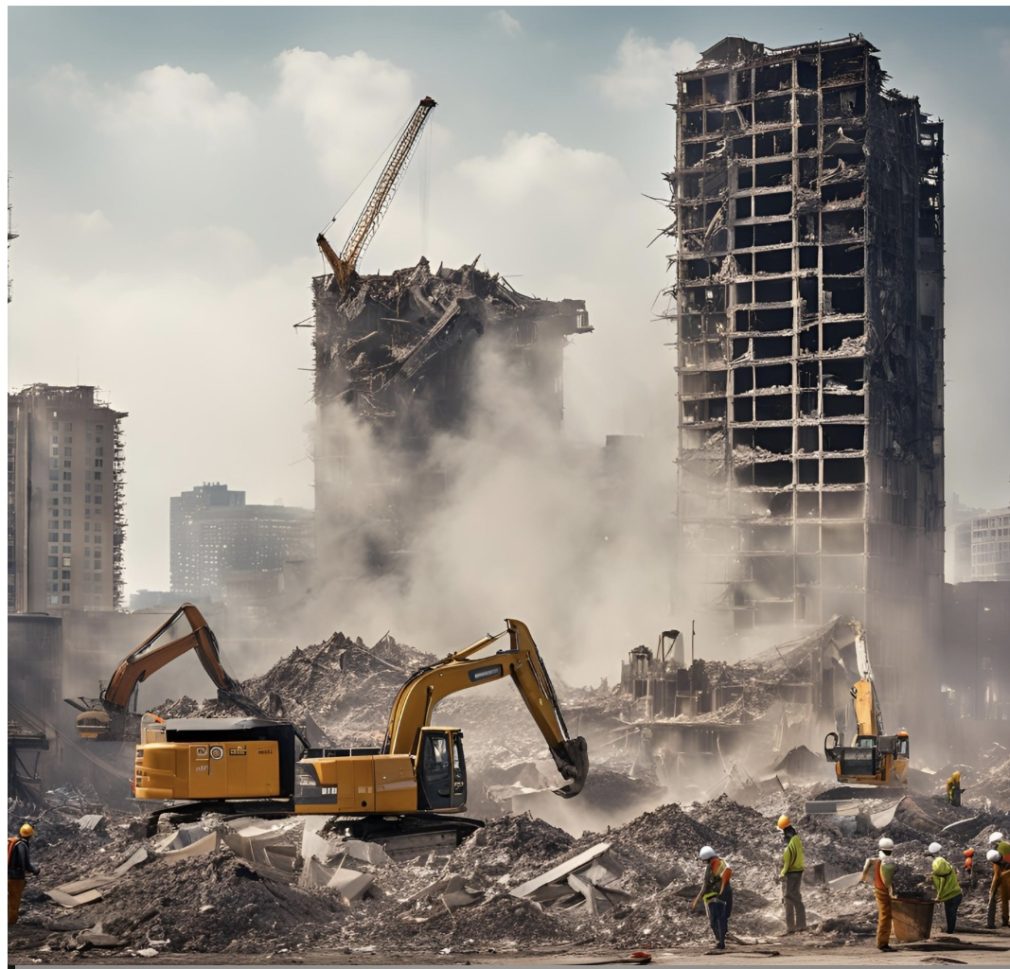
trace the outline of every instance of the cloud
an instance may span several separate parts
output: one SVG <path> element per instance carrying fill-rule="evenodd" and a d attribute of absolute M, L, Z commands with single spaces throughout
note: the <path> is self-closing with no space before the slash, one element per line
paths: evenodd
<path fill-rule="evenodd" d="M 98 86 L 84 73 L 69 63 L 50 68 L 39 82 L 38 89 L 47 100 L 71 105 L 78 110 L 92 112 L 98 125 L 104 129 L 118 132 L 171 133 L 174 137 L 180 129 L 191 130 L 206 140 L 214 142 L 247 127 L 254 114 L 253 102 L 238 92 L 223 92 L 207 74 L 163 64 L 141 72 L 133 77 L 127 86 L 108 85 Z"/>
<path fill-rule="evenodd" d="M 520 134 L 509 132 L 503 142 L 502 151 L 496 156 L 477 156 L 464 160 L 457 165 L 457 172 L 482 196 L 485 203 L 497 207 L 508 207 L 536 196 L 547 195 L 558 200 L 582 198 L 584 202 L 586 180 L 607 182 L 624 178 L 620 164 L 610 155 L 585 149 L 565 147 L 548 133 Z"/>
<path fill-rule="evenodd" d="M 112 223 L 100 208 L 89 212 L 83 212 L 73 213 L 69 219 L 70 225 L 85 237 L 104 233 L 112 228 Z"/>
<path fill-rule="evenodd" d="M 189 72 L 180 67 L 161 65 L 137 74 L 132 87 L 111 99 L 107 109 L 107 118 L 111 123 L 161 130 L 168 126 L 189 128 L 212 138 L 222 137 L 245 127 L 251 119 L 254 110 L 251 101 L 239 92 L 222 92 L 207 74 Z"/>
<path fill-rule="evenodd" d="M 674 99 L 674 73 L 693 67 L 699 59 L 699 53 L 691 42 L 678 38 L 664 47 L 651 38 L 638 35 L 634 30 L 629 30 L 619 45 L 614 65 L 608 70 L 594 77 L 594 81 L 605 99 L 615 106 L 622 108 L 639 108 L 651 104 Z"/>
<path fill-rule="evenodd" d="M 282 52 L 274 61 L 281 77 L 276 100 L 300 116 L 307 138 L 318 153 L 318 164 L 325 178 L 335 184 L 355 183 L 364 173 L 364 168 L 390 141 L 416 103 L 416 93 L 410 73 L 388 61 L 371 57 L 362 51 L 332 57 L 322 52 L 294 48 Z"/>
<path fill-rule="evenodd" d="M 493 24 L 509 37 L 514 37 L 519 35 L 522 31 L 522 25 L 520 21 L 511 15 L 505 9 L 499 9 L 489 13 L 489 18 Z"/>

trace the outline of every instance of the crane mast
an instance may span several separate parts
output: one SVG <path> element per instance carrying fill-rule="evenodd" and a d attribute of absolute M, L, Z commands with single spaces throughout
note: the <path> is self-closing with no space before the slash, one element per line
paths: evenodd
<path fill-rule="evenodd" d="M 395 194 L 398 184 L 428 117 L 436 103 L 431 97 L 425 97 L 419 102 L 384 167 L 367 202 L 338 256 L 322 232 L 317 237 L 317 244 L 330 265 L 340 288 L 345 289 L 355 271 L 358 260 L 366 249 Z"/>

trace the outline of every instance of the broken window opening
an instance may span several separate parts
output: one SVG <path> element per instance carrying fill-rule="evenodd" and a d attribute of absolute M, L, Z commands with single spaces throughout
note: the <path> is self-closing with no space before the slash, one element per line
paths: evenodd
<path fill-rule="evenodd" d="M 824 394 L 824 418 L 864 416 L 865 408 L 865 397 L 861 395 L 852 395 Z"/>
<path fill-rule="evenodd" d="M 681 374 L 681 395 L 692 397 L 699 397 L 705 395 L 717 394 L 724 395 L 726 388 L 726 371 L 716 371 L 693 374 Z"/>
<path fill-rule="evenodd" d="M 753 398 L 747 397 L 735 397 L 733 400 L 733 420 L 737 422 L 750 422 L 754 420 Z"/>
<path fill-rule="evenodd" d="M 681 98 L 682 105 L 689 107 L 702 101 L 703 94 L 702 78 L 692 78 L 685 80 Z"/>
<path fill-rule="evenodd" d="M 793 329 L 793 310 L 789 308 L 737 310 L 735 316 L 735 328 L 737 332 L 774 332 Z"/>
<path fill-rule="evenodd" d="M 690 111 L 685 113 L 685 119 L 682 131 L 686 137 L 692 137 L 700 135 L 704 132 L 704 114 L 700 111 Z"/>
<path fill-rule="evenodd" d="M 733 394 L 743 394 L 748 393 L 753 390 L 754 382 L 754 377 L 753 370 L 749 367 L 738 367 L 733 370 Z M 732 341 L 734 344 L 742 344 L 746 345 L 751 342 L 747 340 Z"/>
<path fill-rule="evenodd" d="M 753 227 L 753 246 L 762 247 L 791 243 L 793 239 L 793 223 L 791 219 L 784 221 L 758 224 Z"/>
<path fill-rule="evenodd" d="M 754 89 L 756 95 L 784 90 L 792 89 L 792 62 L 767 65 L 759 67 L 755 70 Z"/>
<path fill-rule="evenodd" d="M 730 151 L 731 157 L 741 159 L 752 159 L 754 156 L 753 137 L 749 136 L 734 138 L 731 142 Z"/>
<path fill-rule="evenodd" d="M 792 356 L 792 336 L 783 337 L 766 337 L 754 340 L 754 355 L 756 360 L 778 359 Z M 781 385 L 791 385 L 791 372 L 789 379 L 781 382 Z M 762 370 L 776 370 L 780 368 L 762 368 Z M 776 381 L 775 386 L 779 386 L 780 382 Z M 760 379 L 757 385 L 761 386 Z"/>
<path fill-rule="evenodd" d="M 761 366 L 755 368 L 755 389 L 762 390 L 773 388 L 789 388 L 792 384 L 793 377 L 791 364 L 779 364 L 781 365 Z M 754 341 L 758 344 L 766 344 L 771 343 L 789 348 L 790 338 L 766 338 Z"/>
<path fill-rule="evenodd" d="M 817 586 L 820 581 L 820 558 L 816 555 L 797 555 L 796 560 L 796 581 L 798 585 L 807 586 Z M 818 530 L 816 527 L 800 526 L 804 531 L 812 531 L 815 536 L 815 543 Z M 814 548 L 804 548 L 803 551 L 814 552 L 818 550 L 815 544 Z M 800 551 L 799 539 L 797 541 L 797 551 Z"/>
<path fill-rule="evenodd" d="M 816 125 L 818 118 L 818 102 L 816 96 L 798 96 L 797 101 L 797 118 L 801 125 Z"/>
<path fill-rule="evenodd" d="M 799 269 L 817 269 L 818 265 L 818 248 L 815 246 L 799 246 Z M 816 294 L 816 281 L 814 281 L 814 290 Z M 817 312 L 815 308 L 810 312 Z M 801 280 L 801 287 L 804 280 Z"/>
<path fill-rule="evenodd" d="M 781 556 L 769 556 L 751 559 L 751 574 L 766 596 L 778 598 L 791 598 L 793 593 L 793 571 L 790 558 Z"/>
<path fill-rule="evenodd" d="M 771 552 L 791 552 L 793 545 L 792 527 L 788 525 L 761 525 L 744 528 L 742 537 L 743 541 L 742 546 L 744 551 Z"/>
<path fill-rule="evenodd" d="M 866 99 L 865 88 L 862 84 L 854 87 L 831 88 L 824 91 L 823 98 L 823 110 L 825 119 L 833 119 L 857 117 L 865 115 Z"/>
<path fill-rule="evenodd" d="M 756 422 L 782 421 L 791 420 L 793 415 L 793 400 L 791 395 L 775 395 L 755 398 L 755 418 Z"/>
<path fill-rule="evenodd" d="M 753 168 L 755 185 L 759 188 L 779 187 L 791 185 L 792 179 L 792 161 L 782 161 L 757 165 Z"/>
<path fill-rule="evenodd" d="M 704 150 L 703 143 L 688 143 L 683 146 L 684 156 L 684 166 L 691 167 L 698 165 L 703 160 L 704 154 Z"/>
<path fill-rule="evenodd" d="M 747 219 L 752 217 L 752 196 L 744 196 L 736 199 L 735 210 L 736 219 Z"/>
<path fill-rule="evenodd" d="M 724 114 L 720 111 L 712 111 L 710 110 L 705 112 L 705 127 L 706 133 L 721 133 L 724 125 Z"/>
<path fill-rule="evenodd" d="M 864 186 L 863 179 L 853 179 L 845 181 L 834 181 L 822 187 L 821 192 L 821 200 L 825 210 L 830 211 L 834 208 L 852 208 L 864 203 Z"/>
<path fill-rule="evenodd" d="M 792 249 L 780 249 L 758 253 L 754 258 L 754 270 L 759 274 L 779 275 L 790 273 L 792 269 Z"/>
<path fill-rule="evenodd" d="M 835 553 L 829 557 L 822 557 L 822 583 L 827 586 L 846 588 L 861 588 L 863 579 L 863 560 L 862 555 L 855 553 Z M 822 540 L 826 547 L 828 540 L 827 535 L 822 535 Z M 824 526 L 822 531 L 826 532 L 834 526 Z"/>
<path fill-rule="evenodd" d="M 819 461 L 815 459 L 797 461 L 797 466 L 798 484 L 813 484 L 815 485 L 819 483 Z"/>
<path fill-rule="evenodd" d="M 789 123 L 792 119 L 792 100 L 789 95 L 784 97 L 768 98 L 756 101 L 754 107 L 755 112 L 754 116 L 757 124 L 774 123 Z"/>
<path fill-rule="evenodd" d="M 798 282 L 798 286 L 801 303 L 801 316 L 809 318 L 815 317 L 818 312 L 818 282 L 816 277 L 801 277 Z M 801 253 L 805 250 L 801 249 Z"/>
<path fill-rule="evenodd" d="M 708 398 L 699 400 L 683 400 L 683 419 L 685 424 L 700 424 L 716 422 L 724 422 L 726 417 L 726 403 L 725 399 Z"/>
<path fill-rule="evenodd" d="M 797 451 L 801 453 L 817 454 L 820 449 L 819 442 L 819 428 L 816 426 L 800 426 L 797 430 Z"/>
<path fill-rule="evenodd" d="M 843 484 L 865 484 L 865 462 L 862 458 L 847 459 L 825 459 L 823 463 L 824 467 L 824 485 Z"/>
<path fill-rule="evenodd" d="M 787 427 L 783 428 L 758 427 L 752 428 L 735 429 L 733 433 L 733 441 L 734 447 L 739 446 L 770 454 L 790 455 L 792 450 L 792 429 Z"/>
<path fill-rule="evenodd" d="M 861 49 L 841 49 L 822 53 L 821 60 L 821 81 L 822 85 L 830 81 L 840 82 L 850 75 L 861 80 L 865 72 L 865 52 Z"/>
<path fill-rule="evenodd" d="M 801 417 L 818 417 L 820 413 L 818 401 L 818 394 L 815 392 L 806 392 L 798 394 L 798 404 Z"/>
<path fill-rule="evenodd" d="M 773 280 L 759 280 L 754 283 L 754 303 L 784 303 L 792 301 L 792 279 L 775 279 Z"/>
<path fill-rule="evenodd" d="M 733 341 L 733 361 L 741 360 L 750 358 L 752 352 L 749 339 L 737 339 Z M 739 393 L 741 388 L 735 384 L 735 390 Z"/>
<path fill-rule="evenodd" d="M 826 325 L 823 330 L 822 339 L 822 352 L 827 353 L 862 354 L 865 350 L 865 328 L 862 321 L 847 321 L 845 322 L 834 322 Z"/>
<path fill-rule="evenodd" d="M 823 250 L 823 274 L 828 275 L 850 275 L 862 272 L 864 268 L 864 247 L 860 245 L 839 245 L 825 246 Z"/>
<path fill-rule="evenodd" d="M 859 424 L 823 424 L 824 452 L 863 451 L 865 435 L 865 425 Z"/>
<path fill-rule="evenodd" d="M 859 210 L 824 213 L 822 217 L 822 243 L 826 246 L 834 243 L 862 241 L 864 232 L 864 211 Z"/>
<path fill-rule="evenodd" d="M 736 284 L 735 296 L 737 304 L 750 304 L 753 300 L 753 283 L 748 282 Z"/>
<path fill-rule="evenodd" d="M 817 150 L 818 144 L 817 126 L 803 126 L 798 128 L 797 139 L 797 151 L 801 153 Z"/>
<path fill-rule="evenodd" d="M 818 74 L 816 62 L 802 59 L 796 60 L 797 83 L 799 87 L 809 90 L 816 90 L 818 82 Z"/>
<path fill-rule="evenodd" d="M 729 74 L 717 74 L 704 77 L 705 95 L 705 104 L 720 104 L 728 102 L 729 86 Z"/>
<path fill-rule="evenodd" d="M 860 277 L 822 277 L 822 311 L 824 315 L 861 315 L 865 313 L 865 297 L 864 280 Z"/>

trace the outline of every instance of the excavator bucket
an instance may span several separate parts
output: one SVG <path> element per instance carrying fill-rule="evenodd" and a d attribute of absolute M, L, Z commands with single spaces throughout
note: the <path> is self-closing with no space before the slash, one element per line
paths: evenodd
<path fill-rule="evenodd" d="M 552 756 L 559 771 L 569 783 L 559 789 L 554 789 L 554 793 L 562 797 L 570 798 L 579 794 L 584 786 L 589 770 L 589 763 L 587 743 L 583 736 L 561 742 L 557 747 L 551 749 Z"/>

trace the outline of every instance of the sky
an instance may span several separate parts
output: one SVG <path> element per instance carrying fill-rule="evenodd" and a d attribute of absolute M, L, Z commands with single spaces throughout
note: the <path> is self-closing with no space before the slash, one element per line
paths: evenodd
<path fill-rule="evenodd" d="M 1010 436 L 1001 422 L 1010 412 L 1010 337 L 1004 292 L 1010 197 L 1003 189 L 1010 136 L 1005 120 L 1010 71 L 1010 11 L 998 8 L 534 8 L 10 7 L 8 13 L 8 155 L 15 240 L 10 254 L 14 301 L 9 306 L 9 389 L 35 382 L 96 385 L 126 417 L 127 590 L 169 588 L 169 497 L 205 481 L 223 481 L 253 502 L 312 506 L 311 329 L 293 326 L 311 316 L 310 278 L 325 270 L 314 240 L 339 209 L 329 237 L 339 251 L 378 171 L 375 164 L 422 96 L 439 101 L 398 194 L 359 268 L 372 273 L 413 264 L 422 254 L 451 266 L 473 261 L 507 276 L 517 289 L 543 298 L 586 298 L 595 333 L 575 339 L 566 352 L 566 434 L 599 445 L 607 433 L 675 434 L 675 364 L 672 326 L 659 322 L 670 242 L 655 236 L 672 218 L 659 202 L 674 155 L 674 72 L 692 67 L 701 51 L 729 33 L 777 47 L 861 32 L 876 45 L 894 84 L 946 123 L 946 496 L 980 508 L 1010 504 Z"/>

